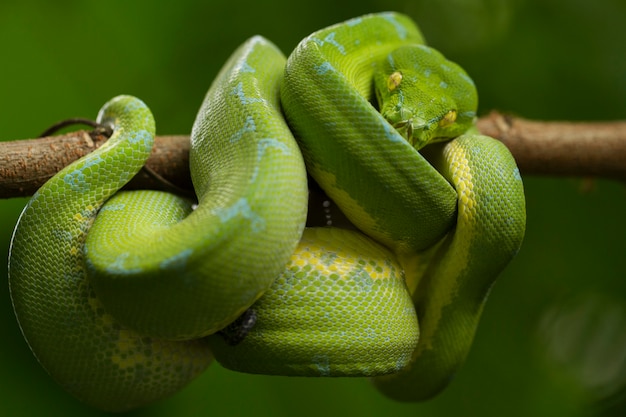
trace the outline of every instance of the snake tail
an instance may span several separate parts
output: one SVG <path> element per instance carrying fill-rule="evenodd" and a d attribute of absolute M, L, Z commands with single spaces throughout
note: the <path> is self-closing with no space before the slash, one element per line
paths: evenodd
<path fill-rule="evenodd" d="M 97 297 L 88 277 L 85 264 L 84 243 L 94 218 L 103 203 L 132 177 L 143 165 L 151 150 L 155 130 L 152 115 L 144 103 L 134 97 L 120 96 L 107 103 L 98 116 L 99 123 L 111 126 L 114 134 L 103 146 L 62 170 L 37 191 L 22 212 L 12 239 L 9 262 L 9 286 L 15 313 L 26 341 L 41 364 L 64 389 L 86 403 L 107 411 L 123 411 L 142 406 L 178 391 L 210 364 L 212 356 L 205 341 L 171 342 L 142 335 L 122 325 L 106 311 Z"/>
<path fill-rule="evenodd" d="M 187 340 L 215 333 L 237 318 L 263 294 L 283 269 L 298 242 L 305 224 L 307 205 L 306 171 L 298 147 L 279 110 L 278 80 L 282 75 L 285 58 L 276 47 L 261 37 L 254 37 L 237 49 L 213 82 L 198 113 L 191 135 L 190 169 L 198 200 L 197 208 L 177 218 L 166 219 L 162 213 L 170 203 L 130 196 L 124 203 L 116 199 L 114 209 L 104 210 L 96 220 L 87 241 L 88 263 L 97 294 L 109 312 L 128 326 L 155 337 L 177 340 Z"/>

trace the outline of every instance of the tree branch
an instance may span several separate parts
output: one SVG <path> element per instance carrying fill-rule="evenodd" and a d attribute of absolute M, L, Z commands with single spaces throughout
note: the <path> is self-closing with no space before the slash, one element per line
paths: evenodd
<path fill-rule="evenodd" d="M 604 122 L 544 122 L 527 120 L 494 112 L 478 120 L 478 128 L 480 132 L 500 140 L 508 147 L 516 159 L 521 172 L 525 175 L 540 175 L 601 177 L 626 181 L 626 121 Z M 95 132 L 79 131 L 63 135 L 34 139 L 5 142 L 0 142 L 0 199 L 32 195 L 45 181 L 65 166 L 95 149 L 105 141 L 106 137 Z M 189 136 L 173 136 L 157 136 L 153 152 L 146 165 L 156 173 L 182 189 L 192 189 L 188 168 Z M 168 188 L 143 170 L 129 183 L 128 188 L 164 189 Z"/>
<path fill-rule="evenodd" d="M 560 176 L 601 177 L 626 181 L 626 121 L 596 122 L 542 122 L 507 116 L 496 111 L 478 120 L 478 129 L 484 134 L 500 140 L 506 145 L 514 156 L 522 174 Z"/>
<path fill-rule="evenodd" d="M 53 175 L 67 165 L 94 150 L 106 141 L 107 137 L 97 132 L 78 131 L 62 135 L 6 142 L 0 142 L 0 198 L 6 198 L 30 196 Z M 188 166 L 189 136 L 176 135 L 178 136 L 160 136 L 156 137 L 152 153 L 146 165 L 160 176 L 182 189 L 191 190 L 192 186 Z M 145 171 L 141 171 L 128 185 L 128 189 L 167 189 L 168 187 Z"/>

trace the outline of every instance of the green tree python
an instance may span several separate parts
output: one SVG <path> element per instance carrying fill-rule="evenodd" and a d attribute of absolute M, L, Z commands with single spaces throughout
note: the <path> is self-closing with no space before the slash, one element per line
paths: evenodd
<path fill-rule="evenodd" d="M 225 367 L 242 372 L 312 376 L 368 376 L 383 394 L 403 402 L 429 399 L 444 388 L 466 358 L 489 290 L 497 276 L 519 249 L 525 229 L 525 206 L 522 181 L 512 156 L 501 143 L 474 131 L 478 94 L 466 71 L 426 45 L 415 23 L 399 13 L 382 13 L 359 17 L 318 31 L 304 39 L 287 59 L 273 44 L 258 35 L 248 40 L 229 59 L 209 89 L 192 128 L 190 166 L 197 202 L 159 191 L 118 191 L 141 168 L 151 151 L 156 127 L 150 111 L 137 97 L 119 96 L 104 104 L 97 121 L 114 132 L 105 145 L 59 172 L 30 199 L 17 224 L 10 249 L 9 284 L 14 309 L 24 336 L 38 361 L 66 390 L 92 406 L 117 412 L 141 406 L 176 392 L 206 368 L 214 357 Z M 308 194 L 307 171 L 359 231 L 328 227 L 305 227 Z"/>

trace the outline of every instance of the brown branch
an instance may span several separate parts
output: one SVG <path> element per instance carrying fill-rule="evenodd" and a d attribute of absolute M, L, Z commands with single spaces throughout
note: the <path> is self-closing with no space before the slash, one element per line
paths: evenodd
<path fill-rule="evenodd" d="M 506 116 L 496 111 L 478 120 L 478 128 L 482 133 L 500 140 L 506 145 L 514 156 L 522 174 L 561 176 L 601 177 L 626 181 L 626 121 L 598 122 L 541 122 Z"/>
<path fill-rule="evenodd" d="M 62 135 L 6 142 L 0 142 L 0 198 L 30 196 L 48 179 L 65 166 L 94 150 L 105 142 L 107 138 L 95 132 L 78 131 Z M 157 136 L 152 154 L 146 165 L 159 175 L 178 187 L 189 190 L 192 188 L 188 167 L 189 136 Z M 126 187 L 133 189 L 166 189 L 167 187 L 142 170 Z"/>
<path fill-rule="evenodd" d="M 507 116 L 496 111 L 478 120 L 478 128 L 483 133 L 501 140 L 513 153 L 523 174 L 534 175 L 601 177 L 622 180 L 626 180 L 626 121 L 608 122 L 542 122 Z M 81 131 L 58 136 L 7 142 L 0 142 L 0 199 L 32 195 L 45 181 L 65 166 L 101 145 L 107 139 L 99 134 Z M 180 188 L 191 189 L 188 165 L 189 137 L 180 135 L 176 136 L 158 136 L 151 156 L 147 164 L 155 172 Z M 163 189 L 163 185 L 143 171 L 129 184 L 129 188 Z"/>

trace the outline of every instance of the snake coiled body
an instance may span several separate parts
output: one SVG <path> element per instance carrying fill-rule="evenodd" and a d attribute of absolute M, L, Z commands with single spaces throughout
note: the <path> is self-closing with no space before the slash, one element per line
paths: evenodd
<path fill-rule="evenodd" d="M 497 141 L 473 132 L 477 101 L 474 84 L 462 69 L 425 45 L 418 29 L 407 17 L 392 12 L 365 16 L 318 31 L 303 40 L 287 60 L 273 44 L 257 35 L 235 51 L 209 89 L 192 130 L 190 166 L 198 203 L 156 191 L 117 192 L 144 164 L 153 144 L 154 122 L 148 108 L 138 99 L 122 95 L 104 105 L 98 120 L 114 130 L 107 144 L 60 172 L 37 192 L 21 215 L 12 240 L 9 271 L 11 296 L 23 334 L 38 360 L 64 388 L 87 403 L 108 410 L 126 410 L 174 393 L 208 366 L 213 354 L 224 366 L 244 372 L 318 376 L 372 376 L 375 386 L 390 397 L 408 401 L 430 398 L 446 386 L 467 355 L 487 295 L 496 277 L 518 250 L 524 233 L 525 213 L 522 182 L 511 154 Z M 308 172 L 360 231 L 305 227 Z"/>

